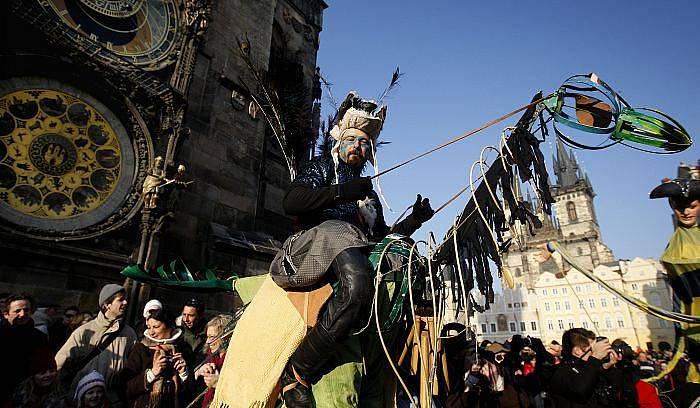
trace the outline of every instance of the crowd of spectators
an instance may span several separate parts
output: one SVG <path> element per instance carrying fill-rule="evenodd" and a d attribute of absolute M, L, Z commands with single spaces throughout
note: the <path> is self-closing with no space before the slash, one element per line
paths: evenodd
<path fill-rule="evenodd" d="M 174 316 L 157 298 L 147 302 L 134 329 L 127 324 L 124 318 L 128 302 L 125 289 L 121 285 L 107 284 L 99 292 L 99 311 L 94 315 L 71 306 L 62 309 L 56 305 L 35 306 L 33 299 L 27 295 L 13 294 L 0 296 L 0 361 L 4 362 L 0 375 L 0 408 L 13 407 L 186 407 L 194 401 L 194 406 L 207 408 L 212 400 L 226 352 L 224 341 L 232 316 L 219 314 L 208 321 L 205 317 L 205 305 L 197 299 L 189 299 Z M 545 344 L 539 339 L 516 335 L 503 343 L 469 340 L 462 325 L 451 323 L 443 334 L 450 384 L 448 397 L 436 399 L 435 405 L 451 408 L 470 407 L 525 408 L 566 407 L 635 407 L 650 408 L 691 406 L 700 395 L 696 385 L 685 381 L 689 366 L 688 358 L 684 355 L 670 374 L 662 376 L 674 354 L 669 343 L 662 343 L 657 350 L 634 349 L 622 340 L 598 337 L 591 331 L 581 328 L 566 330 L 561 340 Z M 641 381 L 659 376 L 653 383 Z M 449 331 L 463 334 L 451 336 Z"/>
<path fill-rule="evenodd" d="M 217 315 L 207 322 L 204 303 L 193 297 L 173 314 L 159 300 L 151 299 L 144 307 L 141 320 L 135 324 L 136 331 L 126 323 L 125 318 L 128 302 L 125 288 L 116 284 L 108 284 L 101 289 L 98 299 L 99 311 L 93 315 L 74 306 L 37 305 L 30 296 L 19 294 L 0 294 L 0 361 L 4 362 L 0 375 L 0 408 L 125 407 L 186 407 L 191 403 L 206 408 L 213 397 L 213 392 L 222 366 L 225 349 L 220 336 L 231 319 L 229 315 Z"/>
<path fill-rule="evenodd" d="M 690 407 L 700 396 L 697 385 L 684 382 L 689 364 L 688 357 L 684 354 L 672 372 L 653 382 L 641 381 L 664 373 L 674 353 L 668 343 L 662 343 L 658 351 L 634 349 L 621 339 L 609 340 L 583 328 L 574 328 L 565 332 L 561 340 L 545 344 L 539 339 L 516 335 L 504 343 L 484 341 L 477 345 L 473 341 L 459 346 L 466 351 L 457 359 L 450 358 L 450 378 L 458 378 L 460 383 L 451 387 L 453 392 L 447 399 L 436 403 L 450 408 L 469 407 L 511 407 L 516 408 L 573 407 L 635 407 L 650 408 L 673 407 Z"/>

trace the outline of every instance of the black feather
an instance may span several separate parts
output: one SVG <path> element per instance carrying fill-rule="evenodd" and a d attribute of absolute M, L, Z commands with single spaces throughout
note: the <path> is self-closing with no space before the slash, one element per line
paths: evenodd
<path fill-rule="evenodd" d="M 384 100 L 394 88 L 398 86 L 400 79 L 404 74 L 400 72 L 398 65 L 393 73 L 389 84 L 383 92 L 378 99 L 377 105 L 381 105 Z"/>

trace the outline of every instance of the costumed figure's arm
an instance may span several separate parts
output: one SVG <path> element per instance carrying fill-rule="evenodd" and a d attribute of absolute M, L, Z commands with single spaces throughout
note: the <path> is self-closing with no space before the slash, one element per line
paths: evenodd
<path fill-rule="evenodd" d="M 372 191 L 372 184 L 368 177 L 357 178 L 344 183 L 328 185 L 325 181 L 326 177 L 320 163 L 313 163 L 300 173 L 287 190 L 283 202 L 283 208 L 288 215 L 300 216 L 326 209 L 338 204 L 354 202 L 366 198 Z"/>
<path fill-rule="evenodd" d="M 429 198 L 424 198 L 418 193 L 416 201 L 413 205 L 411 214 L 391 227 L 387 227 L 384 217 L 381 205 L 377 205 L 377 220 L 374 228 L 376 236 L 385 236 L 391 233 L 395 233 L 409 237 L 434 215 L 434 211 L 430 205 Z M 379 204 L 379 200 L 375 195 L 375 201 Z"/>

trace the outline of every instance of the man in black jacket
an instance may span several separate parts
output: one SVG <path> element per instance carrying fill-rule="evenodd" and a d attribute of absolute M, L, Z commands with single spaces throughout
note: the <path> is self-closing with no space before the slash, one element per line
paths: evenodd
<path fill-rule="evenodd" d="M 418 197 L 409 216 L 391 228 L 385 224 L 381 204 L 369 178 L 360 176 L 367 162 L 374 163 L 378 135 L 385 119 L 386 107 L 377 109 L 377 104 L 360 98 L 351 92 L 339 109 L 337 122 L 330 133 L 335 142 L 330 157 L 318 157 L 304 167 L 287 190 L 283 203 L 286 214 L 298 216 L 299 224 L 304 230 L 287 239 L 271 265 L 270 272 L 276 283 L 285 289 L 306 288 L 319 284 L 329 271 L 338 285 L 335 294 L 326 304 L 316 326 L 310 331 L 290 359 L 281 379 L 285 404 L 288 408 L 309 407 L 314 403 L 309 385 L 319 381 L 321 369 L 338 345 L 367 319 L 372 299 L 372 268 L 368 258 L 369 248 L 391 232 L 409 236 L 434 214 L 428 200 Z"/>
<path fill-rule="evenodd" d="M 595 333 L 582 328 L 574 328 L 565 332 L 562 338 L 562 355 L 564 362 L 558 366 L 551 380 L 550 389 L 550 394 L 555 407 L 585 407 L 589 408 L 602 407 L 620 407 L 624 406 L 620 398 L 620 392 L 621 380 L 619 371 L 613 367 L 618 358 L 607 338 L 596 338 Z"/>

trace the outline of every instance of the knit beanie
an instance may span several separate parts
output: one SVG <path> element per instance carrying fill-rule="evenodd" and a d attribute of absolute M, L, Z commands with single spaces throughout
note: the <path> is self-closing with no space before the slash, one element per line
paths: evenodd
<path fill-rule="evenodd" d="M 81 401 L 85 393 L 91 389 L 95 387 L 101 387 L 106 390 L 105 378 L 97 371 L 93 371 L 81 378 L 76 387 L 75 397 L 75 401 L 78 406 L 81 406 Z"/>
<path fill-rule="evenodd" d="M 101 290 L 99 296 L 99 307 L 105 304 L 109 298 L 117 293 L 126 290 L 123 286 L 116 284 L 106 284 Z"/>

